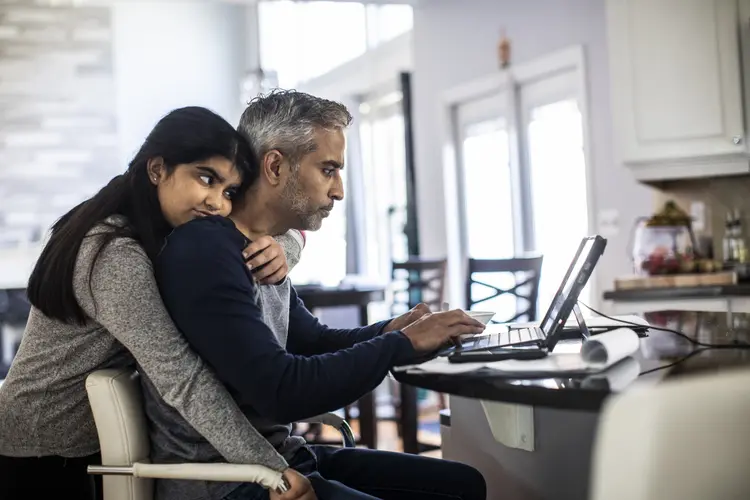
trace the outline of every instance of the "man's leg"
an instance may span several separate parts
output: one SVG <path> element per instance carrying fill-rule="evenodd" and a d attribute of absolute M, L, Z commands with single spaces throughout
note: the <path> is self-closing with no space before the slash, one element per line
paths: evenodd
<path fill-rule="evenodd" d="M 290 462 L 291 466 L 309 479 L 318 500 L 379 500 L 372 496 L 358 491 L 337 481 L 322 477 L 317 470 L 318 464 L 317 456 L 306 446 L 298 451 Z M 222 500 L 269 500 L 270 496 L 269 492 L 258 484 L 244 483 L 229 494 Z"/>
<path fill-rule="evenodd" d="M 339 482 L 325 479 L 319 473 L 315 472 L 306 476 L 310 481 L 314 491 L 318 500 L 380 500 L 375 497 L 355 490 Z M 222 499 L 224 500 L 269 500 L 270 496 L 269 491 L 256 484 L 244 483 Z"/>
<path fill-rule="evenodd" d="M 486 500 L 486 484 L 484 478 L 476 469 L 461 463 L 401 453 L 396 453 L 358 448 L 335 448 L 323 446 L 311 446 L 318 459 L 318 471 L 322 477 L 330 481 L 339 482 L 356 490 L 384 500 Z"/>

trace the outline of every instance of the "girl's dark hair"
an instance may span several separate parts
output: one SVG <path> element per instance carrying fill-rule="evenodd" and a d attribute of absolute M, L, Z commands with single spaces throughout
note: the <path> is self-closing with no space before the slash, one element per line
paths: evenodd
<path fill-rule="evenodd" d="M 100 236 L 101 241 L 89 273 L 89 280 L 96 260 L 103 248 L 118 237 L 129 237 L 138 241 L 152 262 L 161 249 L 164 239 L 172 229 L 163 215 L 155 187 L 149 180 L 147 164 L 150 159 L 161 157 L 168 174 L 172 173 L 177 165 L 206 160 L 213 157 L 223 157 L 235 163 L 244 181 L 236 195 L 240 197 L 258 175 L 259 169 L 246 140 L 224 119 L 210 110 L 200 107 L 186 107 L 171 111 L 158 122 L 130 163 L 126 172 L 115 177 L 95 195 L 72 209 L 52 225 L 51 237 L 45 246 L 30 276 L 27 291 L 30 303 L 47 316 L 69 323 L 85 324 L 87 316 L 75 297 L 73 279 L 77 257 L 82 243 L 88 232 L 99 223 L 110 227 Z M 113 214 L 125 216 L 124 225 L 104 221 Z"/>

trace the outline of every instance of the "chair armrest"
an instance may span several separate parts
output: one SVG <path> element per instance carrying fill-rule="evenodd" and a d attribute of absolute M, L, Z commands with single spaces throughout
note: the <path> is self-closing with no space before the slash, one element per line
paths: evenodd
<path fill-rule="evenodd" d="M 257 483 L 268 489 L 286 491 L 287 487 L 281 473 L 261 465 L 225 463 L 199 463 L 165 464 L 135 463 L 129 466 L 88 466 L 88 473 L 102 475 L 128 475 L 141 478 L 195 480 L 231 482 L 246 482 Z"/>
<path fill-rule="evenodd" d="M 342 435 L 343 443 L 344 447 L 348 447 L 352 448 L 356 446 L 356 440 L 353 431 L 345 419 L 333 413 L 327 413 L 303 419 L 299 422 L 306 423 L 318 423 L 331 426 L 339 430 Z"/>
<path fill-rule="evenodd" d="M 300 422 L 305 423 L 318 423 L 331 426 L 338 429 L 345 420 L 341 417 L 333 413 L 325 413 L 300 420 Z"/>

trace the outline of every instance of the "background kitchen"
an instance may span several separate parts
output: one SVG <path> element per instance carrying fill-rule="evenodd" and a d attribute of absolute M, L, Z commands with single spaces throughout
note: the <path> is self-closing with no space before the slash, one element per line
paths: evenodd
<path fill-rule="evenodd" d="M 744 284 L 750 203 L 750 125 L 750 0 L 433 0 L 353 2 L 232 1 L 0 0 L 0 10 L 0 379 L 7 369 L 23 333 L 28 308 L 23 288 L 51 222 L 120 172 L 155 120 L 171 108 L 188 104 L 208 106 L 235 123 L 247 98 L 272 86 L 294 87 L 347 103 L 357 120 L 349 134 L 348 201 L 309 242 L 292 278 L 297 285 L 383 286 L 383 298 L 364 305 L 372 320 L 388 315 L 395 298 L 394 264 L 417 259 L 447 264 L 437 287 L 452 304 L 467 304 L 467 261 L 471 258 L 512 258 L 530 254 L 544 256 L 536 310 L 544 310 L 582 235 L 598 233 L 610 240 L 583 299 L 592 306 L 619 313 L 674 309 L 750 312 L 750 284 Z M 318 311 L 332 323 L 350 324 L 357 306 Z M 498 298 L 498 312 L 516 306 Z M 672 200 L 676 205 L 649 222 Z M 648 273 L 673 275 L 649 280 Z M 380 401 L 389 406 L 387 386 Z M 489 279 L 500 287 L 506 278 Z"/>

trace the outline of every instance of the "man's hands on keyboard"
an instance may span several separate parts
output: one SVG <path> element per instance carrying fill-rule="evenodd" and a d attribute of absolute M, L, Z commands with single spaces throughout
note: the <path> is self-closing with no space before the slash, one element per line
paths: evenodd
<path fill-rule="evenodd" d="M 410 340 L 415 350 L 422 352 L 429 352 L 439 348 L 446 342 L 451 342 L 463 335 L 480 333 L 485 330 L 485 325 L 479 321 L 469 316 L 462 310 L 457 309 L 451 311 L 428 313 L 401 330 Z"/>

